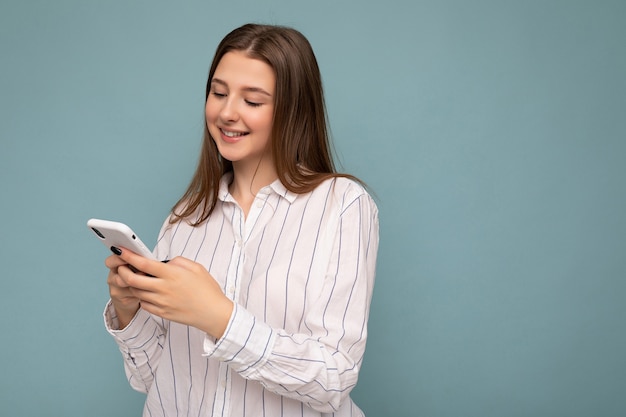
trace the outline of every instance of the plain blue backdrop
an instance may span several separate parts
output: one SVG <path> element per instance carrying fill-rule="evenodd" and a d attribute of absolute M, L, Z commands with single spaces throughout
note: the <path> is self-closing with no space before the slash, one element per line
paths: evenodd
<path fill-rule="evenodd" d="M 381 243 L 368 346 L 359 384 L 352 395 L 369 416 L 489 417 L 504 416 L 623 416 L 626 409 L 626 80 L 626 1 L 393 1 L 188 1 L 0 0 L 0 336 L 0 416 L 140 416 L 144 397 L 128 388 L 116 346 L 103 329 L 101 313 L 107 299 L 105 251 L 84 225 L 91 216 L 127 221 L 152 246 L 164 218 L 185 187 L 196 163 L 203 123 L 203 91 L 210 61 L 219 40 L 230 30 L 248 21 L 296 26 L 309 38 L 320 60 L 336 151 L 343 169 L 361 177 L 377 196 L 381 218 Z"/>

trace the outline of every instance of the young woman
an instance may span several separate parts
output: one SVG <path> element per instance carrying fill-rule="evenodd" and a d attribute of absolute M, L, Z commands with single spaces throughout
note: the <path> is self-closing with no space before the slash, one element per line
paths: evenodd
<path fill-rule="evenodd" d="M 148 260 L 127 250 L 106 259 L 111 299 L 105 311 L 105 325 L 120 347 L 131 387 L 147 394 L 144 416 L 357 416 L 364 415 L 348 396 L 357 379 L 365 348 L 368 316 L 374 281 L 378 241 L 378 214 L 376 205 L 358 181 L 351 176 L 336 173 L 330 153 L 321 80 L 315 56 L 305 36 L 291 28 L 247 24 L 229 33 L 218 46 L 209 74 L 206 91 L 206 125 L 198 167 L 188 188 L 162 227 L 154 254 L 169 263 Z M 135 274 L 128 265 L 144 272 Z"/>

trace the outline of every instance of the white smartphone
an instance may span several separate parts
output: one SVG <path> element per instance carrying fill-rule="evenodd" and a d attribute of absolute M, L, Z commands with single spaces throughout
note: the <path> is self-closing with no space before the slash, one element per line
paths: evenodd
<path fill-rule="evenodd" d="M 140 255 L 153 260 L 157 259 L 138 236 L 130 227 L 123 223 L 112 221 L 97 219 L 89 219 L 87 225 L 94 233 L 104 245 L 114 253 L 118 252 L 120 247 L 126 248 Z"/>

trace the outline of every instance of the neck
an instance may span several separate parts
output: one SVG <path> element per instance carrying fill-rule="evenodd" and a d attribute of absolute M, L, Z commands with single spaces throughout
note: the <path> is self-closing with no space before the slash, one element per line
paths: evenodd
<path fill-rule="evenodd" d="M 249 164 L 233 163 L 233 180 L 229 187 L 229 192 L 247 214 L 252 203 L 259 190 L 275 181 L 278 177 L 276 170 L 272 162 L 264 158 L 260 163 L 254 164 Z"/>

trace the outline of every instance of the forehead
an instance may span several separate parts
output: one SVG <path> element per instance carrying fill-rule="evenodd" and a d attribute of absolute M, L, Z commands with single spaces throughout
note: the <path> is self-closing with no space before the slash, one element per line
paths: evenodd
<path fill-rule="evenodd" d="M 244 52 L 236 51 L 232 51 L 225 54 L 220 60 L 213 75 L 213 80 L 218 80 L 232 89 L 253 88 L 259 88 L 273 94 L 275 87 L 276 78 L 273 69 L 266 63 L 258 59 L 248 57 Z"/>

